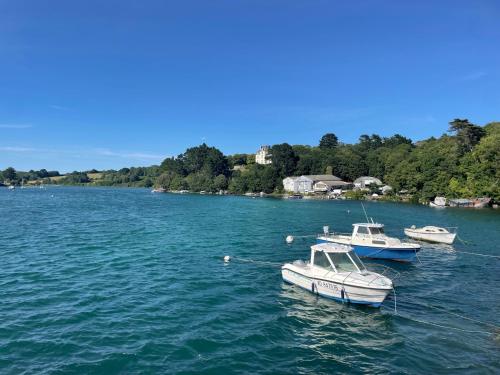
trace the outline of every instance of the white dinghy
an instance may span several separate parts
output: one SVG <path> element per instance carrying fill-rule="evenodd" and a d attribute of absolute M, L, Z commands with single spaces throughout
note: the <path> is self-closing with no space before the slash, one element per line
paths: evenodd
<path fill-rule="evenodd" d="M 310 262 L 305 262 L 300 260 L 282 265 L 282 276 L 284 281 L 296 285 L 319 295 L 340 301 L 368 305 L 378 308 L 393 289 L 392 280 L 380 274 L 368 271 L 350 246 L 331 243 L 322 243 L 311 246 L 311 255 Z"/>
<path fill-rule="evenodd" d="M 421 228 L 416 228 L 414 224 L 409 228 L 405 228 L 404 231 L 405 235 L 411 238 L 418 240 L 433 242 L 437 243 L 452 244 L 454 241 L 457 234 L 455 227 L 455 232 L 451 232 L 445 228 L 433 226 L 425 226 Z"/>

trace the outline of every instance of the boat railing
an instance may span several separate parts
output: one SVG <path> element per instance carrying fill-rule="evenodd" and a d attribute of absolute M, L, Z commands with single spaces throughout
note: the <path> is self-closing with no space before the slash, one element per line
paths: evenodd
<path fill-rule="evenodd" d="M 365 266 L 369 266 L 371 268 L 378 268 L 383 270 L 380 272 L 377 272 L 381 275 L 380 276 L 376 278 L 369 283 L 369 285 L 374 281 L 381 277 L 382 276 L 386 276 L 386 274 L 392 273 L 391 275 L 387 275 L 390 279 L 395 280 L 399 278 L 401 274 L 399 272 L 392 268 L 381 264 L 375 263 L 365 263 L 364 262 Z"/>
<path fill-rule="evenodd" d="M 352 233 L 338 232 L 329 232 L 327 233 L 322 233 L 318 234 L 318 237 L 327 237 L 338 236 L 342 236 L 351 237 L 352 235 Z"/>

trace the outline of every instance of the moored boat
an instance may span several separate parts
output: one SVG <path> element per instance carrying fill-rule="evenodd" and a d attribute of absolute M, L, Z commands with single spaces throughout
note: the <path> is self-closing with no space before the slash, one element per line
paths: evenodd
<path fill-rule="evenodd" d="M 283 264 L 282 269 L 282 277 L 284 281 L 298 286 L 318 295 L 340 301 L 379 307 L 393 288 L 392 280 L 380 274 L 368 271 L 362 262 L 354 252 L 351 247 L 332 243 L 324 243 L 311 246 L 310 262 L 299 261 Z"/>
<path fill-rule="evenodd" d="M 447 202 L 446 198 L 444 197 L 436 196 L 438 197 L 435 197 L 434 201 L 429 202 L 429 206 L 431 207 L 435 207 L 439 208 L 441 207 L 445 207 Z"/>
<path fill-rule="evenodd" d="M 357 223 L 353 225 L 353 230 L 351 234 L 345 234 L 329 233 L 328 227 L 324 227 L 324 234 L 317 237 L 317 243 L 334 243 L 352 246 L 356 254 L 361 257 L 409 262 L 414 260 L 417 252 L 422 248 L 419 244 L 403 242 L 397 238 L 387 236 L 384 232 L 384 225 L 377 223 Z"/>
<path fill-rule="evenodd" d="M 413 239 L 431 242 L 448 244 L 452 244 L 457 234 L 456 232 L 451 232 L 446 228 L 439 227 L 433 226 L 425 226 L 421 228 L 417 228 L 413 225 L 412 227 L 404 229 L 405 235 Z"/>
<path fill-rule="evenodd" d="M 293 195 L 289 195 L 288 194 L 287 199 L 297 200 L 295 199 L 303 199 L 303 196 L 300 194 L 294 194 Z"/>

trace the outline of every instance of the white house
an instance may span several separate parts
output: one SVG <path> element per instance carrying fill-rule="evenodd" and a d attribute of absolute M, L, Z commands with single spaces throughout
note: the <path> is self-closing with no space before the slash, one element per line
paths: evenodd
<path fill-rule="evenodd" d="M 365 188 L 373 185 L 382 186 L 383 184 L 381 180 L 377 178 L 373 177 L 366 176 L 362 176 L 354 180 L 354 186 L 357 188 Z"/>
<path fill-rule="evenodd" d="M 271 154 L 270 156 L 269 150 L 270 152 L 270 147 L 268 146 L 261 146 L 259 150 L 256 152 L 255 156 L 255 160 L 257 164 L 268 165 L 266 164 L 271 164 L 272 162 L 270 159 Z"/>
<path fill-rule="evenodd" d="M 345 189 L 351 186 L 353 184 L 344 181 L 338 180 L 340 181 L 320 181 L 316 182 L 313 186 L 313 191 L 316 192 L 324 192 L 324 193 L 332 191 L 335 189 Z"/>
<path fill-rule="evenodd" d="M 340 183 L 339 185 L 345 184 L 341 179 L 335 176 L 331 175 L 305 175 L 298 177 L 286 177 L 283 181 L 284 190 L 288 192 L 299 193 L 305 193 L 314 192 L 314 185 L 318 182 L 323 182 L 324 184 L 335 183 L 335 182 Z M 320 191 L 326 191 L 325 189 Z"/>
<path fill-rule="evenodd" d="M 283 182 L 284 190 L 288 192 L 297 193 L 298 191 L 298 185 L 297 181 L 299 177 L 288 177 L 284 179 L 283 178 Z"/>

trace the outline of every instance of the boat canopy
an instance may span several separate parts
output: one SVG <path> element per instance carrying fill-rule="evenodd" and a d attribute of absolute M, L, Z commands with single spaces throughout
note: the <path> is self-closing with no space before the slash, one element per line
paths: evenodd
<path fill-rule="evenodd" d="M 311 246 L 311 250 L 316 251 L 321 251 L 329 253 L 346 253 L 352 250 L 353 249 L 349 246 L 340 244 L 332 243 L 322 243 Z"/>
<path fill-rule="evenodd" d="M 360 259 L 354 252 L 350 246 L 331 243 L 323 243 L 311 246 L 311 262 L 314 266 L 338 273 L 347 272 L 364 272 L 366 269 Z"/>

